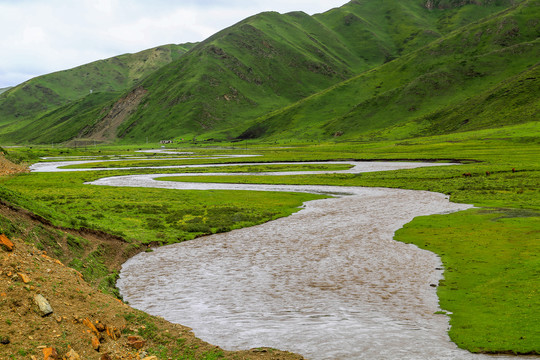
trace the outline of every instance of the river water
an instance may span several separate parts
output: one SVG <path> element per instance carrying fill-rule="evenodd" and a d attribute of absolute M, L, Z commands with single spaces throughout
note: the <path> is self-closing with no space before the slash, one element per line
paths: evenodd
<path fill-rule="evenodd" d="M 451 203 L 445 195 L 431 192 L 381 188 L 216 184 L 155 181 L 156 177 L 175 176 L 154 174 L 112 177 L 96 180 L 93 185 L 126 186 L 209 190 L 297 191 L 332 194 L 332 198 L 307 202 L 302 210 L 291 216 L 257 226 L 214 235 L 156 249 L 152 252 L 139 254 L 124 264 L 117 284 L 124 298 L 131 306 L 174 322 L 189 326 L 199 338 L 228 350 L 271 347 L 298 353 L 310 359 L 481 359 L 494 357 L 486 355 L 475 355 L 457 348 L 448 338 L 448 317 L 436 313 L 439 309 L 435 286 L 442 277 L 440 259 L 433 253 L 392 240 L 394 232 L 416 216 L 447 213 L 468 209 L 471 205 Z M 371 163 L 354 164 L 352 172 L 390 170 L 389 162 L 379 169 Z"/>

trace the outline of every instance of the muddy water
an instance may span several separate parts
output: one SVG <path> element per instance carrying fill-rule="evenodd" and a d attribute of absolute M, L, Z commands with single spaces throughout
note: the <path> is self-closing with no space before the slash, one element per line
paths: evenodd
<path fill-rule="evenodd" d="M 447 337 L 448 321 L 446 316 L 433 314 L 439 310 L 435 285 L 441 277 L 441 261 L 432 253 L 391 240 L 395 231 L 416 216 L 465 210 L 468 205 L 450 203 L 443 194 L 395 189 L 315 186 L 282 186 L 186 183 L 155 181 L 160 175 L 137 175 L 102 179 L 92 183 L 102 185 L 197 189 L 215 189 L 279 191 L 299 191 L 340 194 L 333 198 L 308 202 L 303 210 L 291 216 L 258 226 L 160 248 L 151 253 L 143 253 L 124 263 L 118 285 L 124 297 L 132 306 L 175 322 L 192 327 L 197 337 L 230 350 L 263 346 L 292 351 L 313 359 L 483 359 L 488 355 L 474 355 L 457 348 Z"/>
<path fill-rule="evenodd" d="M 393 359 L 397 358 L 424 359 L 468 358 L 469 354 L 459 350 L 447 339 L 447 317 L 433 314 L 439 309 L 435 289 L 429 284 L 436 284 L 441 275 L 439 259 L 433 254 L 392 240 L 393 232 L 416 216 L 460 210 L 469 206 L 450 203 L 442 194 L 390 189 L 346 188 L 353 195 L 309 202 L 304 210 L 292 216 L 255 227 L 207 237 L 184 243 L 160 248 L 151 253 L 140 254 L 124 264 L 118 285 L 124 297 L 131 305 L 153 314 L 192 327 L 198 337 L 227 349 L 235 349 L 268 346 L 297 352 L 314 359 Z M 326 187 L 320 191 L 333 190 Z"/>

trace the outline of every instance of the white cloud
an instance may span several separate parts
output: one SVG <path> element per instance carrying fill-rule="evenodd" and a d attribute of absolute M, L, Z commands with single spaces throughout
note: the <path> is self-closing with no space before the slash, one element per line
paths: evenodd
<path fill-rule="evenodd" d="M 15 85 L 35 76 L 69 68 L 101 59 L 129 52 L 135 52 L 165 44 L 201 41 L 218 31 L 254 14 L 264 11 L 274 11 L 285 12 L 301 10 L 310 14 L 322 12 L 343 4 L 348 0 L 291 1 L 282 0 L 154 0 L 0 0 L 0 88 Z"/>

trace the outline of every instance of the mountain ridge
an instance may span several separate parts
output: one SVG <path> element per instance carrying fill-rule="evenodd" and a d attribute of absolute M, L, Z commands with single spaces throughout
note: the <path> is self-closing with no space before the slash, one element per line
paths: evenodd
<path fill-rule="evenodd" d="M 310 99 L 323 99 L 320 95 L 328 92 L 335 86 L 347 87 L 348 80 L 405 57 L 463 28 L 463 24 L 474 24 L 487 18 L 503 16 L 499 11 L 510 8 L 516 2 L 511 0 L 465 1 L 431 1 L 410 0 L 401 2 L 353 0 L 338 8 L 310 16 L 302 12 L 285 13 L 267 12 L 251 16 L 191 47 L 183 55 L 156 69 L 130 88 L 117 92 L 91 94 L 70 103 L 58 106 L 53 110 L 14 125 L 0 121 L 0 140 L 18 143 L 36 143 L 65 142 L 75 139 L 81 141 L 102 141 L 98 128 L 105 123 L 114 124 L 115 139 L 109 136 L 106 140 L 135 143 L 147 138 L 156 141 L 161 139 L 202 137 L 229 140 L 236 138 L 255 138 L 272 135 L 260 129 L 263 119 L 286 113 L 291 106 L 296 108 Z M 328 122 L 316 136 L 331 137 L 345 132 L 332 122 L 349 120 L 331 115 L 337 109 L 327 110 L 323 102 L 314 115 L 302 115 L 309 117 L 328 116 Z M 139 87 L 146 90 L 137 105 L 119 119 L 111 119 L 111 109 L 121 107 L 123 99 L 129 98 L 128 94 Z M 357 90 L 343 95 L 349 102 L 358 104 L 357 91 L 365 92 L 366 99 L 380 97 L 382 90 L 374 84 L 375 91 Z M 297 137 L 298 130 L 285 131 L 295 123 L 285 119 L 277 124 L 287 136 Z M 427 116 L 413 104 L 411 112 Z M 450 78 L 454 75 L 443 71 L 435 75 Z M 320 125 L 302 122 L 301 127 L 308 128 Z M 467 49 L 483 44 L 466 44 Z M 429 79 L 427 71 L 423 79 Z M 426 54 L 431 58 L 437 54 Z"/>
<path fill-rule="evenodd" d="M 306 123 L 301 120 L 311 115 L 309 122 L 311 133 L 306 133 L 302 138 L 337 136 L 361 136 L 363 126 L 366 140 L 379 138 L 367 135 L 370 129 L 379 131 L 386 126 L 395 126 L 397 122 L 406 123 L 402 119 L 416 120 L 428 117 L 431 112 L 441 112 L 447 101 L 453 102 L 449 107 L 459 107 L 460 102 L 476 95 L 476 91 L 487 91 L 488 82 L 500 83 L 534 66 L 540 56 L 538 38 L 540 31 L 537 21 L 530 22 L 538 17 L 538 1 L 526 1 L 516 8 L 452 34 L 445 39 L 441 39 L 394 61 L 360 75 L 258 120 L 242 134 L 239 138 L 273 138 L 296 136 L 301 129 L 306 129 Z M 417 136 L 424 132 L 395 133 L 395 139 L 404 136 Z M 530 6 L 527 15 L 519 12 Z M 318 133 L 312 128 L 321 126 Z M 331 112 L 325 104 L 332 104 Z M 317 118 L 314 114 L 326 114 Z M 473 46 L 464 46 L 469 41 Z M 292 135 L 295 127 L 297 134 Z"/>

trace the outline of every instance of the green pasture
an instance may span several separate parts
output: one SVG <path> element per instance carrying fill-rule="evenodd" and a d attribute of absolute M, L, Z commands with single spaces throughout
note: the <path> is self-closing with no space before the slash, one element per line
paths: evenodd
<path fill-rule="evenodd" d="M 2 185 L 30 200 L 25 204 L 38 214 L 51 219 L 61 226 L 96 228 L 122 237 L 137 246 L 144 244 L 168 244 L 192 239 L 198 236 L 227 231 L 237 228 L 251 226 L 283 216 L 287 216 L 296 211 L 303 202 L 322 197 L 314 195 L 297 193 L 288 194 L 239 191 L 235 192 L 221 191 L 184 191 L 143 188 L 120 188 L 84 185 L 84 182 L 107 176 L 124 174 L 124 172 L 77 172 L 73 173 L 34 173 L 21 175 L 4 181 Z"/>
<path fill-rule="evenodd" d="M 480 208 L 443 216 L 439 215 L 417 218 L 396 233 L 396 240 L 415 244 L 421 248 L 435 252 L 441 257 L 445 267 L 444 279 L 439 282 L 438 293 L 441 308 L 450 313 L 450 337 L 460 347 L 475 352 L 506 352 L 518 354 L 540 353 L 539 313 L 540 301 L 539 286 L 540 254 L 540 211 L 506 208 Z"/>
<path fill-rule="evenodd" d="M 258 154 L 255 158 L 202 160 L 198 162 L 246 162 L 244 166 L 228 169 L 235 171 L 257 170 L 251 162 L 334 160 L 427 160 L 447 162 L 458 161 L 454 165 L 374 173 L 278 176 L 229 176 L 181 177 L 179 181 L 230 182 L 285 184 L 324 184 L 342 186 L 378 186 L 435 191 L 450 195 L 451 201 L 473 204 L 478 208 L 458 213 L 416 218 L 395 234 L 397 240 L 415 244 L 441 256 L 445 269 L 445 280 L 440 282 L 438 289 L 441 307 L 450 317 L 451 325 L 450 336 L 460 347 L 476 352 L 539 353 L 540 335 L 538 312 L 540 216 L 540 129 L 537 122 L 502 128 L 393 142 L 335 142 L 320 144 L 291 143 L 278 145 L 271 143 L 222 144 L 222 148 L 212 148 L 199 145 L 177 149 L 204 155 L 231 153 Z M 163 173 L 185 172 L 177 169 L 157 170 L 135 170 L 24 174 L 1 179 L 2 198 L 30 209 L 60 225 L 75 227 L 90 227 L 112 232 L 125 238 L 135 246 L 169 243 L 191 239 L 196 236 L 248 226 L 292 213 L 304 201 L 321 197 L 307 194 L 230 191 L 190 191 L 88 186 L 84 182 L 107 176 L 141 173 Z M 34 153 L 48 153 L 46 148 L 8 148 L 9 157 L 32 158 Z M 87 151 L 94 155 L 114 153 L 114 148 L 97 148 Z M 119 152 L 132 155 L 134 148 L 121 147 Z M 196 172 L 216 171 L 209 167 Z M 303 166 L 290 167 L 300 171 Z M 258 169 L 268 171 L 267 165 Z M 185 160 L 192 164 L 198 160 Z M 65 150 L 53 149 L 57 153 Z"/>

